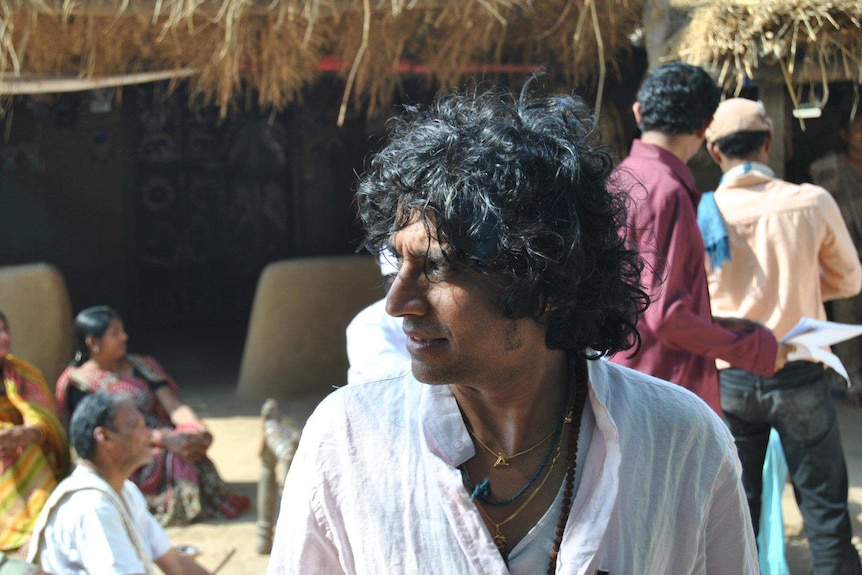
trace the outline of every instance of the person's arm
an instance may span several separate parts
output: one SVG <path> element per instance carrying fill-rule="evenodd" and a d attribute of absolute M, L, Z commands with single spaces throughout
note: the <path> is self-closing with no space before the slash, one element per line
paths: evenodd
<path fill-rule="evenodd" d="M 728 447 L 728 459 L 722 464 L 716 477 L 704 527 L 705 542 L 704 546 L 705 560 L 704 572 L 713 575 L 756 575 L 759 571 L 757 552 L 747 501 L 741 484 L 739 463 L 734 454 L 731 438 Z"/>
<path fill-rule="evenodd" d="M 854 245 L 838 205 L 829 193 L 825 192 L 820 198 L 821 211 L 826 222 L 827 232 L 826 238 L 821 247 L 819 258 L 821 273 L 820 279 L 823 301 L 852 297 L 859 293 L 862 288 L 862 267 L 859 260 L 859 254 Z"/>
<path fill-rule="evenodd" d="M 213 438 L 193 409 L 180 401 L 173 389 L 168 386 L 162 386 L 155 393 L 162 406 L 168 413 L 172 422 L 177 428 L 172 430 L 163 428 L 154 430 L 152 434 L 152 441 L 154 445 L 164 448 L 171 452 L 191 461 L 197 461 L 204 458 Z"/>
<path fill-rule="evenodd" d="M 355 316 L 346 329 L 346 349 L 349 362 L 348 385 L 388 377 L 409 365 L 410 356 L 406 349 L 406 337 L 401 329 L 400 321 L 385 314 L 385 298 L 368 306 Z"/>
<path fill-rule="evenodd" d="M 156 360 L 152 358 L 146 358 L 147 364 L 161 376 L 166 384 L 159 386 L 153 391 L 161 406 L 165 410 L 176 429 L 153 429 L 152 440 L 154 444 L 191 461 L 198 461 L 206 458 L 206 451 L 212 443 L 213 438 L 201 419 L 192 408 L 180 400 L 175 383 Z"/>
<path fill-rule="evenodd" d="M 666 347 L 713 359 L 722 359 L 734 366 L 767 377 L 772 376 L 780 362 L 777 340 L 769 330 L 756 324 L 731 328 L 715 321 L 711 316 L 700 313 L 693 288 L 694 281 L 705 281 L 705 256 L 701 243 L 695 240 L 701 236 L 696 221 L 696 213 L 688 198 L 666 193 L 667 200 L 661 205 L 652 208 L 655 215 L 650 227 L 655 233 L 654 249 L 641 250 L 649 269 L 644 277 L 653 302 L 643 319 Z"/>
<path fill-rule="evenodd" d="M 156 565 L 167 575 L 208 575 L 211 573 L 190 557 L 180 554 L 175 548 L 171 548 L 168 552 L 155 560 Z"/>

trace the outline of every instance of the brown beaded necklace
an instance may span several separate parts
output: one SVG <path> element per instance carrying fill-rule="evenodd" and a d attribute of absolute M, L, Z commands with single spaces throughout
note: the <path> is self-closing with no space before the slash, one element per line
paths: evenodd
<path fill-rule="evenodd" d="M 564 489 L 562 507 L 556 530 L 554 544 L 551 551 L 548 569 L 548 575 L 556 575 L 556 565 L 566 525 L 571 512 L 571 508 L 574 494 L 574 485 L 577 462 L 578 442 L 582 415 L 587 396 L 588 386 L 588 375 L 586 362 L 585 358 L 577 358 L 572 361 L 574 374 L 575 395 L 570 439 L 568 453 L 567 470 L 564 482 Z"/>

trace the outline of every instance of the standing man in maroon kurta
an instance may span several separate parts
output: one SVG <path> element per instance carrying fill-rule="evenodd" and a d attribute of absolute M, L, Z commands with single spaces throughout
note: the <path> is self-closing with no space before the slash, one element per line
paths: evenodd
<path fill-rule="evenodd" d="M 781 349 L 770 331 L 757 324 L 743 320 L 712 318 L 705 269 L 704 244 L 697 224 L 696 211 L 701 196 L 687 163 L 696 154 L 703 143 L 705 131 L 719 102 L 721 92 L 707 73 L 699 67 L 675 62 L 657 68 L 648 74 L 638 92 L 633 111 L 642 132 L 641 138 L 634 140 L 630 154 L 618 169 L 618 176 L 628 181 L 631 197 L 628 232 L 630 241 L 636 244 L 647 264 L 643 279 L 654 302 L 640 319 L 641 348 L 635 355 L 617 354 L 612 361 L 678 384 L 691 390 L 721 415 L 716 357 L 734 366 L 767 377 L 786 361 L 786 345 Z"/>

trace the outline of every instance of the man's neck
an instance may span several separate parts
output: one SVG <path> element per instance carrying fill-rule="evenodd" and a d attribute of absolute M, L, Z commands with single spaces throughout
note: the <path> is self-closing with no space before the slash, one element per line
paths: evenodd
<path fill-rule="evenodd" d="M 455 384 L 451 387 L 464 417 L 470 426 L 482 437 L 494 437 L 499 448 L 508 453 L 513 453 L 533 444 L 555 427 L 565 404 L 571 376 L 569 372 L 565 352 L 551 353 L 548 362 L 538 361 L 534 363 L 531 380 L 517 382 L 492 389 Z M 582 386 L 586 382 L 577 382 Z"/>
<path fill-rule="evenodd" d="M 731 158 L 723 157 L 720 166 L 723 173 L 726 173 L 737 166 L 748 163 L 755 162 L 765 165 L 768 165 L 768 154 L 758 153 L 745 158 Z"/>
<path fill-rule="evenodd" d="M 97 474 L 111 486 L 118 494 L 122 495 L 123 486 L 128 474 L 123 474 L 123 472 L 112 468 L 112 466 L 102 461 L 97 456 L 93 459 L 81 459 L 79 465 Z"/>
<path fill-rule="evenodd" d="M 688 163 L 688 161 L 696 155 L 702 144 L 703 138 L 695 134 L 668 134 L 654 130 L 643 132 L 640 138 L 643 142 L 663 148 L 674 155 L 684 163 Z"/>

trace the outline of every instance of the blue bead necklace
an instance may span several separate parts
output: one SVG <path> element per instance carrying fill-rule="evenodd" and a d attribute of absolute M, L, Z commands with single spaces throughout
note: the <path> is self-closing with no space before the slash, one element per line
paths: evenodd
<path fill-rule="evenodd" d="M 563 427 L 567 422 L 571 421 L 571 411 L 569 407 L 570 389 L 567 389 L 565 405 L 566 409 L 553 434 L 557 437 L 556 441 L 550 443 L 540 466 L 526 484 L 513 495 L 506 499 L 495 501 L 491 499 L 493 495 L 489 477 L 474 485 L 464 465 L 459 466 L 464 484 L 471 493 L 471 501 L 479 500 L 483 504 L 495 507 L 508 505 L 514 502 L 524 495 L 535 483 L 542 474 L 551 460 L 552 456 L 561 440 Z M 495 453 L 486 447 L 490 453 L 498 456 L 498 462 L 501 455 Z M 473 437 L 482 442 L 468 429 Z M 537 446 L 547 440 L 543 439 Z M 534 448 L 519 453 L 522 454 Z"/>

